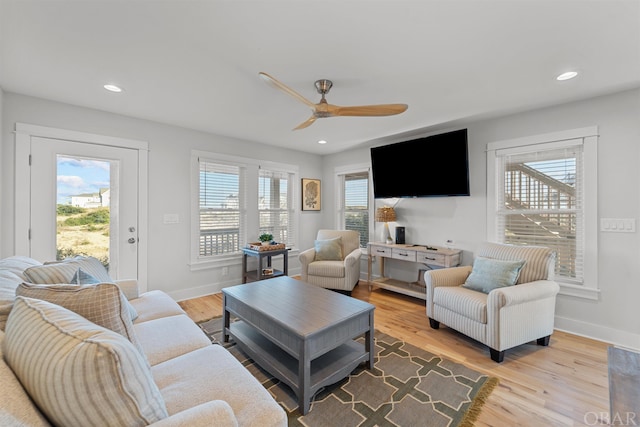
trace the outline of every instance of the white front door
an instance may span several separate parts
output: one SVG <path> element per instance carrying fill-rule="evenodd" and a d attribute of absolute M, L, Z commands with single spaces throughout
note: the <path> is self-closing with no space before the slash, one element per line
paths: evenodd
<path fill-rule="evenodd" d="M 138 176 L 138 150 L 104 145 L 40 137 L 31 137 L 30 196 L 30 231 L 29 252 L 31 257 L 41 261 L 60 259 L 80 254 L 94 256 L 108 265 L 110 277 L 117 279 L 138 278 Z"/>

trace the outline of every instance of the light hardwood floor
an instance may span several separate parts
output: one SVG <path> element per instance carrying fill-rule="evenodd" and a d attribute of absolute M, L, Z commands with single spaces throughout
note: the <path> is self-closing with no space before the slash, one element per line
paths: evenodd
<path fill-rule="evenodd" d="M 608 344 L 558 331 L 552 335 L 549 347 L 536 346 L 535 342 L 506 351 L 504 363 L 498 364 L 493 362 L 486 347 L 442 325 L 439 330 L 433 330 L 429 327 L 424 301 L 380 289 L 369 290 L 366 282 L 361 281 L 353 291 L 352 296 L 375 305 L 375 328 L 448 359 L 462 363 L 476 370 L 500 378 L 500 385 L 491 393 L 475 426 L 606 426 L 609 411 L 607 365 L 607 350 Z M 179 302 L 194 321 L 199 322 L 222 314 L 222 302 L 221 293 Z"/>

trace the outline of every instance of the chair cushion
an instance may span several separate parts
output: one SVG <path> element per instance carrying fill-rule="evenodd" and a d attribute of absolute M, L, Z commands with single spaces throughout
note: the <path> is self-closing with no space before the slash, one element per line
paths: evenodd
<path fill-rule="evenodd" d="M 468 289 L 461 286 L 445 286 L 434 288 L 434 304 L 445 308 L 467 318 L 483 324 L 487 324 L 487 294 Z"/>
<path fill-rule="evenodd" d="M 553 250 L 547 247 L 535 246 L 525 246 L 508 244 L 492 243 L 487 243 L 475 254 L 479 257 L 483 257 L 502 260 L 525 260 L 525 264 L 520 273 L 517 284 L 530 282 L 538 280 L 543 280 L 552 279 L 549 275 L 549 271 L 555 263 L 555 254 Z"/>
<path fill-rule="evenodd" d="M 143 355 L 142 348 L 136 336 L 129 310 L 130 305 L 118 287 L 112 283 L 103 283 L 91 285 L 83 285 L 61 284 L 45 285 L 21 283 L 16 290 L 16 295 L 47 301 L 56 304 L 74 312 L 96 324 L 120 334 L 128 339 L 135 345 Z"/>
<path fill-rule="evenodd" d="M 315 261 L 339 261 L 343 260 L 342 245 L 342 238 L 340 237 L 324 240 L 315 240 L 314 244 L 315 254 Z"/>
<path fill-rule="evenodd" d="M 314 261 L 309 264 L 308 269 L 308 275 L 313 276 L 317 276 L 337 278 L 341 278 L 345 277 L 346 272 L 345 263 L 342 261 Z"/>
<path fill-rule="evenodd" d="M 101 425 L 118 426 L 144 426 L 168 417 L 164 401 L 142 356 L 127 339 L 121 335 L 93 323 L 72 311 L 48 302 L 24 297 L 17 297 L 7 323 L 3 351 L 5 359 L 33 400 L 54 425 L 75 426 Z"/>
<path fill-rule="evenodd" d="M 474 261 L 473 267 L 471 273 L 467 278 L 463 286 L 466 288 L 486 293 L 498 288 L 515 285 L 525 262 L 524 260 L 512 261 L 497 260 L 483 257 L 477 257 Z"/>

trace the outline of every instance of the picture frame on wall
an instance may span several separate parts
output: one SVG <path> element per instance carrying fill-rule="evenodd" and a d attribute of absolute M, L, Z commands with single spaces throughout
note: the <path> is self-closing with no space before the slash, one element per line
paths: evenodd
<path fill-rule="evenodd" d="M 320 179 L 302 178 L 302 211 L 321 211 L 321 183 Z"/>

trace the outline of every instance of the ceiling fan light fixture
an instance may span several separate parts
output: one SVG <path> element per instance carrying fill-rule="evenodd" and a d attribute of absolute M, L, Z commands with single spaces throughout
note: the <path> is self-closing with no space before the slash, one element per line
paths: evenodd
<path fill-rule="evenodd" d="M 575 71 L 569 71 L 561 74 L 556 77 L 556 80 L 561 81 L 563 81 L 571 79 L 577 76 L 579 74 Z"/>

